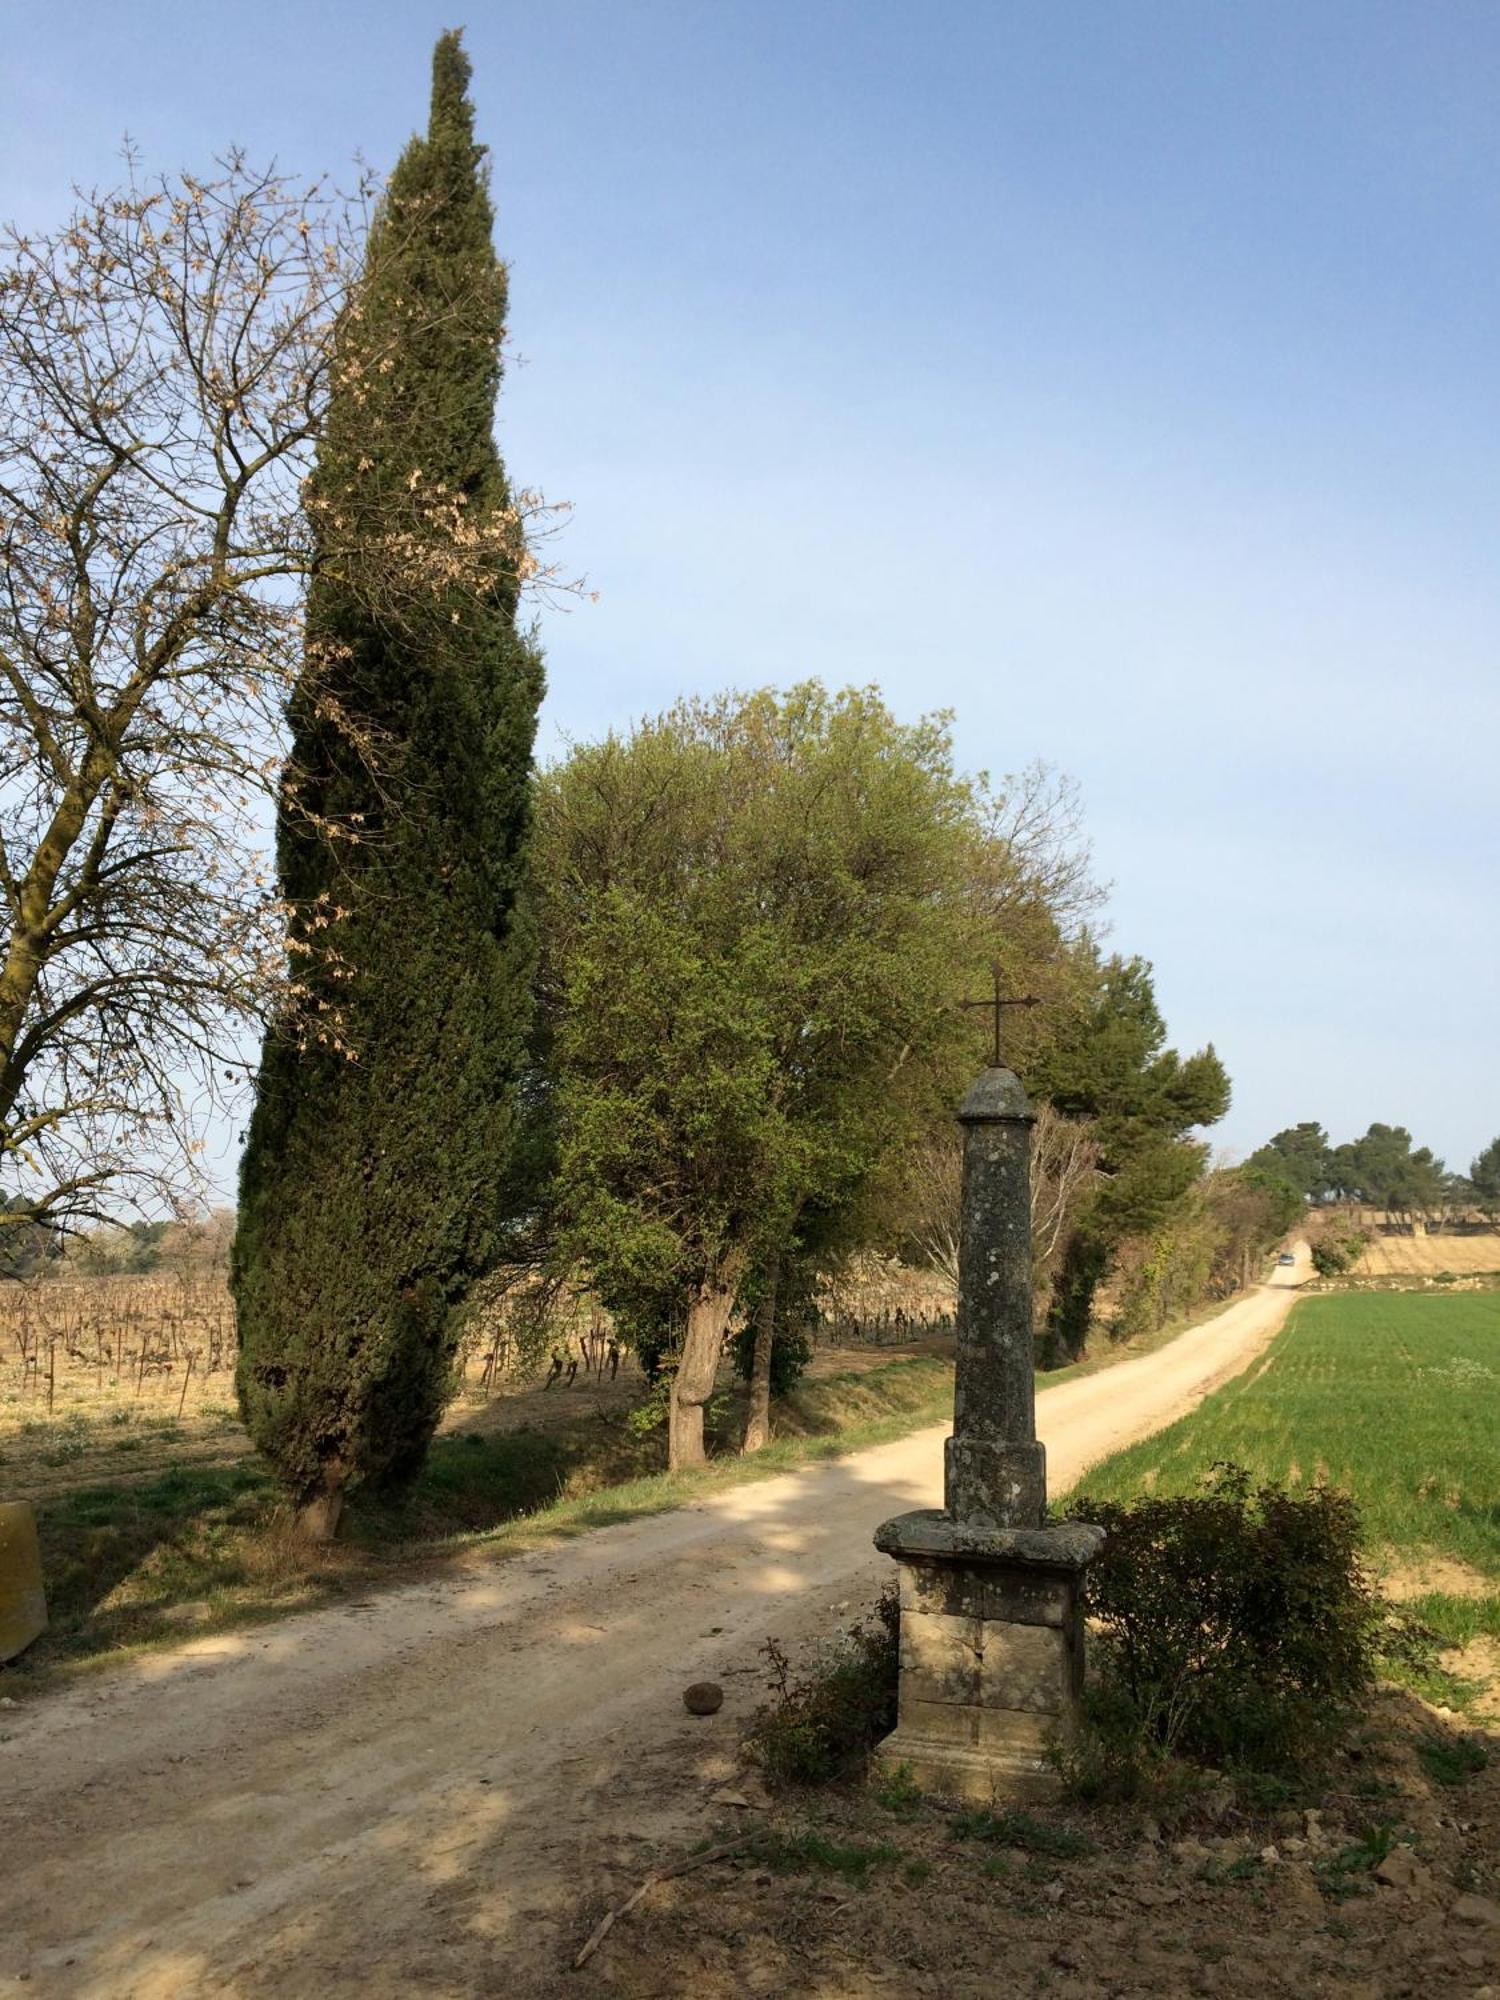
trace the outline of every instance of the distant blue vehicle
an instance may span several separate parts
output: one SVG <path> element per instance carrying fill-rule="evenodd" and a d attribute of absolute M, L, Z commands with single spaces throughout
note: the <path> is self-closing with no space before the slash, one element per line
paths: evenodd
<path fill-rule="evenodd" d="M 1278 1265 L 1283 1266 L 1294 1266 L 1296 1261 L 1293 1253 L 1289 1252 L 1282 1252 L 1278 1258 Z"/>

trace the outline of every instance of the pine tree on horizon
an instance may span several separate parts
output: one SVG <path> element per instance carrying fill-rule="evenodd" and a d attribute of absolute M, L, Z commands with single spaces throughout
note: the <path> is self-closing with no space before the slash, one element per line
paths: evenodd
<path fill-rule="evenodd" d="M 290 711 L 292 741 L 277 824 L 277 860 L 298 1002 L 268 1030 L 244 1160 L 232 1275 L 239 1327 L 238 1395 L 249 1433 L 289 1487 L 308 1536 L 335 1533 L 346 1490 L 362 1482 L 397 1487 L 416 1475 L 450 1392 L 464 1294 L 498 1258 L 535 959 L 535 932 L 526 885 L 532 755 L 542 680 L 540 651 L 516 623 L 521 559 L 512 499 L 493 433 L 507 293 L 459 36 L 449 32 L 435 46 L 429 129 L 405 148 L 370 231 L 364 279 L 338 330 L 331 397 L 309 495 L 320 560 L 308 596 L 304 661 Z"/>

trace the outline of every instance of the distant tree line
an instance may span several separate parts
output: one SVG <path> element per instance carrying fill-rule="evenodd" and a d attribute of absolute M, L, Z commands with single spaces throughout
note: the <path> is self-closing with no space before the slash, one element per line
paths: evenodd
<path fill-rule="evenodd" d="M 32 1220 L 0 1233 L 0 1279 L 144 1276 L 165 1273 L 181 1277 L 227 1276 L 229 1248 L 237 1223 L 233 1210 L 220 1208 L 194 1219 L 129 1219 L 66 1232 Z"/>
<path fill-rule="evenodd" d="M 1361 1138 L 1334 1146 L 1320 1123 L 1306 1121 L 1278 1133 L 1246 1161 L 1247 1170 L 1291 1188 L 1304 1204 L 1354 1203 L 1379 1209 L 1412 1227 L 1419 1220 L 1429 1228 L 1440 1228 L 1453 1217 L 1477 1213 L 1492 1225 L 1500 1225 L 1500 1136 L 1490 1142 L 1472 1161 L 1467 1175 L 1449 1171 L 1429 1147 L 1417 1146 L 1406 1127 L 1373 1122 Z"/>

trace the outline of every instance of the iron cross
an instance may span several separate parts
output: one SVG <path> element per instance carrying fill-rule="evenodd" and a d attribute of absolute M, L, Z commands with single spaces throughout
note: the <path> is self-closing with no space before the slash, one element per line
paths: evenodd
<path fill-rule="evenodd" d="M 994 1068 L 1002 1067 L 1001 1027 L 1003 1009 L 1010 1007 L 1029 1008 L 1042 1003 L 1038 996 L 1008 997 L 1002 994 L 1002 969 L 997 961 L 993 967 L 994 990 L 992 997 L 984 999 L 963 999 L 958 1004 L 963 1009 L 992 1009 L 994 1025 Z"/>

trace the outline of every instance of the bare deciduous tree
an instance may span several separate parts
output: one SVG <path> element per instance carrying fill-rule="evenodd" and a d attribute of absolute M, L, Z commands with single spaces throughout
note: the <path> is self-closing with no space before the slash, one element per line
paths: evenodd
<path fill-rule="evenodd" d="M 1039 1105 L 1033 1135 L 1031 1202 L 1033 1264 L 1037 1273 L 1050 1272 L 1069 1227 L 1097 1176 L 1100 1148 L 1091 1120 L 1064 1116 L 1045 1101 Z"/>
<path fill-rule="evenodd" d="M 302 588 L 314 555 L 358 573 L 370 599 L 394 622 L 493 576 L 496 533 L 509 537 L 512 572 L 534 587 L 554 579 L 531 555 L 522 521 L 541 512 L 536 496 L 520 494 L 502 521 L 468 522 L 464 497 L 414 481 L 378 521 L 364 504 L 306 482 L 333 371 L 387 370 L 393 363 L 358 336 L 363 203 L 252 168 L 235 154 L 210 179 L 130 180 L 122 192 L 84 197 L 67 229 L 45 239 L 7 232 L 0 272 L 0 964 L 0 1186 L 18 1223 L 99 1218 L 120 1195 L 177 1198 L 194 1191 L 194 1153 L 204 1111 L 242 1081 L 235 1026 L 296 988 L 284 978 L 285 911 L 275 901 L 267 859 L 269 798 L 282 774 L 284 708 L 295 675 L 307 691 L 319 669 L 301 650 Z M 302 915 L 336 949 L 337 908 Z M 334 1019 L 307 1028 L 337 1039 Z"/>
<path fill-rule="evenodd" d="M 1095 1179 L 1100 1151 L 1089 1120 L 1065 1117 L 1044 1101 L 1038 1104 L 1032 1142 L 1030 1196 L 1033 1275 L 1038 1290 L 1047 1282 L 1070 1223 Z M 932 1268 L 957 1288 L 962 1164 L 962 1144 L 957 1134 L 927 1141 L 913 1156 L 909 1185 L 912 1236 Z"/>
<path fill-rule="evenodd" d="M 1028 904 L 1044 914 L 1060 935 L 1071 941 L 1082 935 L 1107 901 L 1107 886 L 1093 880 L 1091 848 L 1083 832 L 1083 801 L 1078 781 L 1037 760 L 985 794 L 986 833 L 991 869 L 976 870 L 976 889 L 988 900 L 993 915 L 1014 924 L 1018 907 Z"/>
<path fill-rule="evenodd" d="M 323 401 L 330 333 L 354 270 L 356 235 L 342 200 L 252 170 L 236 156 L 212 179 L 138 184 L 84 201 L 66 231 L 40 240 L 9 232 L 0 292 L 0 879 L 8 926 L 0 972 L 0 1170 L 33 1215 L 61 1221 L 99 1214 L 111 1188 L 177 1190 L 191 1159 L 196 1110 L 219 1091 L 234 1019 L 259 1000 L 279 968 L 281 927 L 263 869 L 264 793 L 276 770 L 280 715 L 297 657 L 299 591 L 309 547 L 301 489 Z"/>

